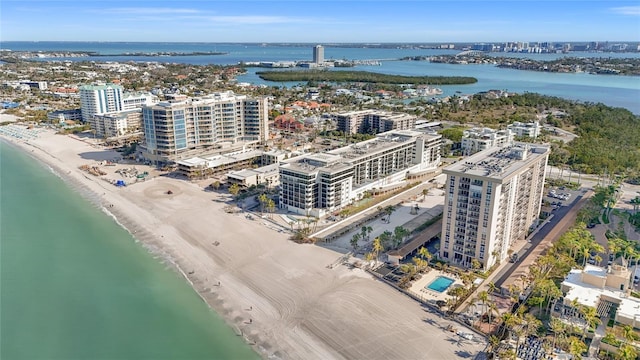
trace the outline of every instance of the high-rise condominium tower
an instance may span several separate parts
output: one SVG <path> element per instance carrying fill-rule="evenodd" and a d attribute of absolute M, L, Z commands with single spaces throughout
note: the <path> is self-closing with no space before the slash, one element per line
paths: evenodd
<path fill-rule="evenodd" d="M 545 176 L 545 169 L 549 154 L 549 148 L 541 145 L 516 144 L 509 146 L 485 150 L 477 153 L 444 169 L 447 179 L 445 185 L 445 205 L 442 228 L 440 255 L 443 259 L 460 266 L 471 267 L 473 258 L 477 260 L 485 270 L 494 264 L 507 258 L 509 248 L 515 240 L 524 239 L 532 225 L 536 224 L 540 212 Z"/>

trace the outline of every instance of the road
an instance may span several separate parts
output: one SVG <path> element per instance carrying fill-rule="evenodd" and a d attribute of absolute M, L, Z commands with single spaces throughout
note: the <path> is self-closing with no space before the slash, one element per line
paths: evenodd
<path fill-rule="evenodd" d="M 554 217 L 536 233 L 528 239 L 528 243 L 523 246 L 518 252 L 518 261 L 515 263 L 510 263 L 502 269 L 495 279 L 495 284 L 499 289 L 518 268 L 528 268 L 542 252 L 548 248 L 551 244 L 559 239 L 561 235 L 569 229 L 575 222 L 578 212 L 593 193 L 583 188 L 578 196 L 567 206 L 563 206 L 554 212 Z M 531 256 L 534 251 L 536 256 Z"/>
<path fill-rule="evenodd" d="M 519 260 L 515 263 L 503 262 L 454 312 L 459 313 L 465 310 L 478 293 L 482 291 L 488 291 L 488 283 L 493 282 L 499 289 L 504 283 L 518 269 L 523 269 L 528 267 L 534 262 L 538 255 L 559 238 L 568 228 L 574 224 L 577 214 L 579 210 L 589 198 L 592 194 L 592 190 L 582 189 L 579 193 L 567 206 L 563 206 L 556 210 L 552 219 L 530 237 L 529 242 L 522 242 L 521 247 L 517 251 Z"/>

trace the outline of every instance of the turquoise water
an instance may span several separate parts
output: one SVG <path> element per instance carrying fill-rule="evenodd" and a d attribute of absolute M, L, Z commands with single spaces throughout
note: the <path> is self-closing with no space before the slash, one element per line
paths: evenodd
<path fill-rule="evenodd" d="M 445 291 L 456 281 L 448 277 L 440 276 L 437 278 L 428 285 L 427 288 L 441 293 Z"/>
<path fill-rule="evenodd" d="M 206 305 L 181 277 L 154 258 L 110 218 L 66 186 L 64 182 L 34 160 L 0 140 L 0 358 L 4 360 L 25 359 L 258 359 L 257 355 Z"/>

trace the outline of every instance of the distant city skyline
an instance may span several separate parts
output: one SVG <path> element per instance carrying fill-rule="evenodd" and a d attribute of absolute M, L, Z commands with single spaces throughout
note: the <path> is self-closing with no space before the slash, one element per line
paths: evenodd
<path fill-rule="evenodd" d="M 3 0 L 0 15 L 0 27 L 1 41 L 145 41 L 168 42 L 302 42 L 306 43 L 385 42 L 410 42 L 423 43 L 446 42 L 576 41 L 640 41 L 640 6 L 637 1 L 516 1 L 446 1 L 442 0 L 380 1 L 353 0 L 349 1 L 183 1 L 179 2 L 155 1 L 57 1 Z"/>

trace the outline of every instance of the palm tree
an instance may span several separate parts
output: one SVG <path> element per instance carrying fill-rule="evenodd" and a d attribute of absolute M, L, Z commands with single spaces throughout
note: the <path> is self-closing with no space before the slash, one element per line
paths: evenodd
<path fill-rule="evenodd" d="M 600 322 L 597 311 L 595 307 L 587 306 L 583 306 L 581 309 L 582 314 L 585 321 L 585 325 L 583 329 L 583 335 L 582 340 L 583 338 L 583 341 L 586 336 L 587 331 L 589 327 L 595 327 Z"/>
<path fill-rule="evenodd" d="M 381 242 L 379 237 L 375 237 L 377 238 L 374 238 L 372 247 L 373 253 L 374 251 L 376 261 L 378 261 L 380 252 L 384 250 L 384 248 Z"/>
<path fill-rule="evenodd" d="M 513 332 L 516 337 L 516 349 L 519 347 L 522 336 L 523 336 L 527 333 L 526 332 L 523 326 L 519 326 L 513 330 Z"/>
<path fill-rule="evenodd" d="M 587 261 L 590 255 L 590 250 L 588 247 L 584 247 L 581 254 L 583 257 L 583 267 L 586 266 Z"/>
<path fill-rule="evenodd" d="M 398 247 L 403 243 L 404 239 L 409 233 L 405 228 L 401 226 L 398 226 L 394 228 L 394 248 Z"/>
<path fill-rule="evenodd" d="M 229 188 L 229 193 L 235 197 L 239 194 L 240 190 L 240 186 L 237 184 L 232 184 Z"/>
<path fill-rule="evenodd" d="M 410 264 L 403 264 L 399 267 L 401 271 L 409 276 L 411 276 L 416 273 L 416 268 L 414 265 Z"/>
<path fill-rule="evenodd" d="M 486 303 L 488 302 L 489 298 L 487 291 L 482 291 L 478 293 L 477 297 L 482 303 L 483 307 L 482 314 L 485 314 L 487 310 L 486 309 Z"/>
<path fill-rule="evenodd" d="M 471 260 L 471 266 L 474 271 L 476 271 L 482 267 L 482 264 L 475 258 Z"/>
<path fill-rule="evenodd" d="M 635 339 L 635 335 L 634 331 L 632 327 L 628 325 L 625 325 L 622 330 L 622 334 L 624 339 L 624 342 L 627 343 L 631 342 Z"/>
<path fill-rule="evenodd" d="M 549 324 L 550 328 L 553 332 L 554 333 L 553 344 L 553 348 L 557 347 L 556 346 L 556 343 L 557 337 L 559 333 L 563 333 L 565 329 L 565 325 L 560 319 L 553 317 L 555 318 L 552 318 Z"/>
<path fill-rule="evenodd" d="M 415 257 L 412 260 L 418 270 L 422 272 L 426 267 L 428 263 L 423 259 Z"/>
<path fill-rule="evenodd" d="M 538 329 L 542 325 L 541 321 L 536 318 L 533 314 L 529 313 L 527 313 L 524 318 L 525 330 L 527 335 L 533 335 L 537 333 Z"/>
<path fill-rule="evenodd" d="M 384 211 L 387 216 L 387 223 L 390 223 L 390 218 L 391 214 L 395 211 L 395 207 L 394 207 L 390 205 L 384 208 Z"/>
<path fill-rule="evenodd" d="M 370 252 L 369 252 L 367 253 L 366 253 L 364 257 L 366 261 L 371 261 L 375 259 L 376 258 L 374 253 Z"/>
<path fill-rule="evenodd" d="M 488 351 L 490 354 L 495 352 L 500 344 L 501 341 L 500 338 L 494 335 L 490 335 L 488 339 L 489 345 L 489 349 Z"/>
<path fill-rule="evenodd" d="M 594 259 L 597 265 L 600 266 L 601 263 L 603 259 L 602 258 L 600 255 L 595 255 Z"/>
<path fill-rule="evenodd" d="M 513 313 L 509 312 L 505 312 L 501 317 L 502 324 L 501 337 L 505 334 L 508 329 L 512 326 L 514 319 L 513 321 L 514 316 Z"/>
<path fill-rule="evenodd" d="M 489 282 L 487 286 L 488 286 L 488 292 L 492 294 L 496 292 L 498 289 L 498 288 L 494 282 Z"/>
<path fill-rule="evenodd" d="M 573 359 L 582 359 L 581 354 L 582 354 L 587 351 L 587 347 L 584 342 L 577 338 L 573 336 L 571 336 L 569 340 L 569 352 L 572 356 L 573 354 Z"/>
<path fill-rule="evenodd" d="M 429 263 L 433 256 L 426 247 L 423 246 L 419 248 L 417 252 L 418 256 L 419 256 L 428 263 Z"/>
<path fill-rule="evenodd" d="M 269 197 L 264 193 L 258 197 L 258 200 L 260 204 L 261 209 L 261 213 L 264 213 L 264 210 L 267 204 Z"/>
<path fill-rule="evenodd" d="M 356 234 L 355 233 L 350 241 L 350 243 L 353 249 L 354 253 L 355 253 L 358 247 L 358 242 L 360 239 L 361 235 L 357 233 Z"/>
<path fill-rule="evenodd" d="M 429 189 L 428 188 L 424 188 L 422 191 L 423 198 L 423 202 L 425 200 L 427 195 L 428 195 L 429 191 Z"/>
<path fill-rule="evenodd" d="M 492 314 L 499 314 L 499 312 L 498 308 L 496 304 L 493 300 L 490 300 L 488 304 L 488 310 L 487 315 L 488 313 L 488 322 L 491 326 L 492 322 Z"/>
<path fill-rule="evenodd" d="M 628 344 L 625 344 L 621 345 L 615 358 L 617 359 L 624 360 L 633 360 L 637 359 L 638 354 L 634 347 Z"/>
<path fill-rule="evenodd" d="M 371 226 L 363 226 L 361 230 L 364 234 L 365 233 L 367 234 L 363 235 L 363 240 L 366 236 L 366 241 L 368 241 L 370 235 L 373 230 Z"/>

